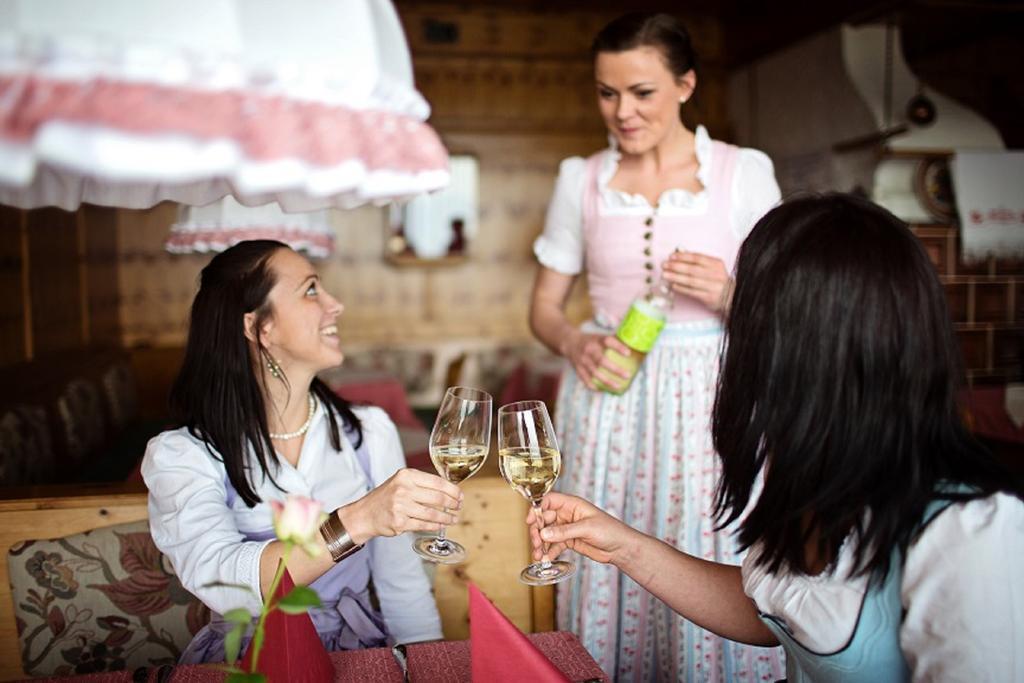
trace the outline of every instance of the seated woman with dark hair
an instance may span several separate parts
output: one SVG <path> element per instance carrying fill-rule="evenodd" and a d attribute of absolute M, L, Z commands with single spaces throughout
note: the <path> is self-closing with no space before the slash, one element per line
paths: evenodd
<path fill-rule="evenodd" d="M 171 407 L 181 427 L 155 437 L 147 448 L 142 471 L 149 490 L 149 523 L 156 546 L 168 557 L 184 586 L 218 614 L 192 641 L 181 662 L 223 661 L 223 635 L 229 627 L 218 616 L 230 608 L 245 607 L 256 616 L 282 555 L 283 544 L 274 537 L 269 502 L 295 493 L 320 502 L 330 513 L 319 558 L 292 553 L 287 566 L 296 584 L 308 584 L 318 591 L 324 607 L 310 613 L 327 650 L 380 646 L 390 639 L 406 642 L 441 638 L 439 615 L 420 561 L 402 531 L 437 531 L 442 523 L 453 524 L 462 497 L 458 488 L 436 476 L 406 468 L 395 425 L 379 408 L 353 408 L 315 376 L 343 361 L 336 322 L 344 307 L 325 290 L 310 263 L 281 242 L 249 240 L 216 255 L 202 271 L 200 287 L 192 306 L 190 330 L 184 360 L 171 394 Z M 368 598 L 371 577 L 380 606 L 379 613 Z M 224 584 L 239 584 L 252 588 L 250 593 Z"/>
<path fill-rule="evenodd" d="M 961 366 L 942 287 L 922 247 L 904 223 L 876 205 L 851 197 L 837 195 L 791 201 L 771 211 L 757 224 L 741 249 L 714 414 L 714 442 L 724 470 L 716 499 L 719 522 L 739 521 L 738 540 L 749 552 L 741 568 L 695 558 L 632 529 L 579 498 L 552 493 L 544 501 L 546 529 L 533 531 L 535 554 L 554 554 L 567 547 L 600 562 L 613 563 L 686 618 L 723 636 L 746 643 L 785 646 L 789 681 L 1024 680 L 1024 591 L 1024 486 L 966 434 L 954 402 Z"/>

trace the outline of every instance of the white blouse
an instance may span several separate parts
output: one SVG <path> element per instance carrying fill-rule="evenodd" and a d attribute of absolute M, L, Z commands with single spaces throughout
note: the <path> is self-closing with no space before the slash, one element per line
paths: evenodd
<path fill-rule="evenodd" d="M 283 500 L 289 492 L 320 501 L 328 511 L 365 496 L 368 483 L 351 444 L 343 435 L 341 452 L 334 451 L 329 442 L 329 429 L 323 406 L 319 407 L 303 444 L 296 468 L 282 459 L 274 477 L 282 492 L 266 478 L 254 488 L 262 502 L 250 509 L 239 496 L 228 508 L 225 466 L 208 452 L 204 444 L 183 428 L 165 432 L 150 440 L 141 469 L 149 491 L 149 522 L 156 546 L 169 558 L 183 585 L 213 610 L 220 613 L 243 606 L 255 615 L 261 610 L 259 558 L 270 541 L 244 541 L 242 533 L 263 531 L 273 527 L 269 500 Z M 420 560 L 412 550 L 410 536 L 371 539 L 371 575 L 390 634 L 401 643 L 442 638 L 439 614 Z M 395 425 L 381 409 L 370 407 L 353 408 L 361 421 L 374 487 L 382 483 L 406 464 Z M 212 582 L 246 585 L 252 592 L 228 587 L 203 587 Z"/>
<path fill-rule="evenodd" d="M 576 275 L 582 271 L 584 252 L 582 223 L 584 184 L 586 180 L 586 158 L 569 157 L 561 162 L 553 196 L 549 205 L 544 230 L 534 243 L 534 251 L 541 265 L 566 275 Z M 745 238 L 756 222 L 781 199 L 781 194 L 774 176 L 773 164 L 767 155 L 755 149 L 741 148 L 738 153 L 732 183 L 732 200 L 730 210 L 730 227 L 739 238 Z M 695 153 L 698 163 L 697 178 L 704 188 L 696 194 L 681 188 L 668 189 L 659 198 L 658 215 L 698 215 L 707 212 L 709 203 L 708 189 L 712 178 L 712 140 L 704 126 L 697 126 L 695 133 Z M 598 186 L 603 214 L 648 216 L 652 207 L 644 196 L 609 188 L 608 184 L 616 173 L 621 155 L 613 145 L 604 155 L 598 174 Z"/>
<path fill-rule="evenodd" d="M 901 599 L 905 614 L 900 630 L 900 644 L 915 681 L 1024 681 L 1024 503 L 1008 494 L 996 494 L 987 498 L 954 504 L 936 516 L 908 551 L 903 571 Z M 834 571 L 815 576 L 769 574 L 764 567 L 755 566 L 756 546 L 746 555 L 742 568 L 744 590 L 761 611 L 783 619 L 799 643 L 814 651 L 828 653 L 842 649 L 852 636 L 869 579 L 865 576 L 848 579 L 853 567 L 853 550 L 844 544 Z"/>

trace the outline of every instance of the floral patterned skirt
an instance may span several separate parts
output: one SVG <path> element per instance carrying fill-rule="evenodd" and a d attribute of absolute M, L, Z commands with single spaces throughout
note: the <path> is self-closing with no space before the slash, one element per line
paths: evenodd
<path fill-rule="evenodd" d="M 722 341 L 721 328 L 717 320 L 668 325 L 626 392 L 620 396 L 589 390 L 569 367 L 562 378 L 555 416 L 564 463 L 558 489 L 587 499 L 631 526 L 698 557 L 736 565 L 742 560 L 728 531 L 716 532 L 712 511 L 720 466 L 712 442 L 710 426 Z M 615 568 L 578 557 L 578 575 L 558 586 L 558 628 L 575 632 L 603 669 L 619 681 L 774 681 L 786 675 L 781 648 L 760 648 L 736 644 L 718 637 L 686 621 Z"/>

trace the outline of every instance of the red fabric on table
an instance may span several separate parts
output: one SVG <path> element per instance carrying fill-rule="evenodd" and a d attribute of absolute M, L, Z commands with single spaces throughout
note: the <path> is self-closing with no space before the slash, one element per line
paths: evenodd
<path fill-rule="evenodd" d="M 471 653 L 471 680 L 480 683 L 510 683 L 526 680 L 536 683 L 568 683 L 568 678 L 543 654 L 529 640 L 474 584 L 469 584 L 470 643 Z"/>
<path fill-rule="evenodd" d="M 457 683 L 470 681 L 470 641 L 449 641 L 408 645 L 409 676 L 417 683 Z M 528 635 L 528 639 L 561 670 L 568 679 L 575 682 L 610 680 L 582 646 L 577 637 L 570 632 L 548 632 Z M 389 648 L 371 649 L 328 653 L 334 669 L 334 683 L 370 683 L 378 681 L 391 683 L 401 680 L 401 671 Z M 224 673 L 210 665 L 188 665 L 175 668 L 167 683 L 223 683 Z M 23 683 L 132 683 L 132 671 L 122 671 L 78 676 L 28 679 Z M 147 683 L 154 683 L 157 679 L 157 666 L 148 671 Z"/>
<path fill-rule="evenodd" d="M 275 609 L 268 615 L 265 625 L 265 641 L 258 660 L 258 671 L 266 675 L 268 683 L 331 683 L 334 679 L 333 666 L 309 615 L 305 613 L 291 615 Z M 289 571 L 285 571 L 275 593 L 275 600 L 281 599 L 295 587 Z M 251 644 L 242 658 L 242 668 L 246 670 L 250 668 L 253 654 Z"/>

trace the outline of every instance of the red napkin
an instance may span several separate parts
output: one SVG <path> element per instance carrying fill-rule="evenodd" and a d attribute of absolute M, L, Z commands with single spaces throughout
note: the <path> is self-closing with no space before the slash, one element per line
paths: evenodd
<path fill-rule="evenodd" d="M 526 680 L 536 683 L 569 683 L 567 679 L 557 667 L 531 643 L 527 637 L 494 606 L 474 584 L 469 584 L 470 643 L 472 680 L 481 683 L 517 683 Z"/>
<path fill-rule="evenodd" d="M 331 683 L 334 679 L 334 668 L 308 614 L 289 615 L 279 610 L 274 610 L 268 615 L 265 625 L 265 640 L 259 656 L 258 671 L 267 676 L 268 683 Z M 293 581 L 286 569 L 275 595 L 275 600 L 284 597 L 294 586 Z M 243 658 L 243 669 L 249 670 L 252 654 L 251 645 Z"/>

